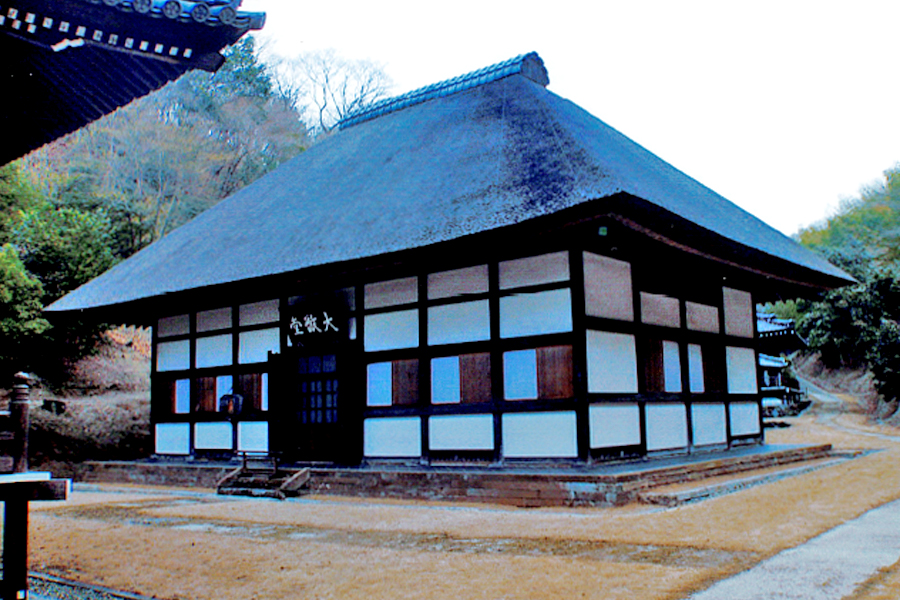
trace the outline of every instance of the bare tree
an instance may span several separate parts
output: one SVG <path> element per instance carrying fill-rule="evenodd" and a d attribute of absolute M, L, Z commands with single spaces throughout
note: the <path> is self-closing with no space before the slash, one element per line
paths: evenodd
<path fill-rule="evenodd" d="M 387 96 L 393 83 L 381 67 L 371 61 L 344 59 L 332 49 L 306 53 L 291 59 L 278 59 L 275 67 L 277 86 L 284 96 L 294 98 L 297 106 L 306 104 L 307 122 L 315 122 L 320 133 L 328 133 L 340 120 Z"/>

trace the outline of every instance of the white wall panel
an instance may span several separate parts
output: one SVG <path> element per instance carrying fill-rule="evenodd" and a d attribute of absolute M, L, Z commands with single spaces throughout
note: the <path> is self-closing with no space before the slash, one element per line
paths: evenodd
<path fill-rule="evenodd" d="M 155 454 L 186 455 L 190 454 L 190 424 L 186 423 L 160 423 L 155 425 Z"/>
<path fill-rule="evenodd" d="M 418 298 L 418 281 L 417 277 L 404 278 L 368 284 L 364 288 L 364 308 L 370 309 L 416 302 Z"/>
<path fill-rule="evenodd" d="M 578 451 L 577 444 L 576 413 L 568 411 L 561 412 L 521 413 L 510 413 L 502 415 L 502 427 L 503 455 L 508 458 L 577 458 Z"/>
<path fill-rule="evenodd" d="M 686 406 L 680 403 L 649 403 L 645 405 L 646 417 L 647 451 L 671 450 L 685 448 L 688 444 Z"/>
<path fill-rule="evenodd" d="M 233 425 L 229 422 L 204 422 L 204 423 L 194 423 L 194 445 L 195 449 L 206 450 L 233 450 Z"/>
<path fill-rule="evenodd" d="M 418 311 L 414 309 L 408 310 L 368 315 L 364 317 L 364 346 L 366 351 L 374 351 L 417 347 L 419 340 Z"/>
<path fill-rule="evenodd" d="M 586 334 L 588 369 L 588 388 L 590 393 L 638 393 L 635 340 L 633 335 L 588 330 Z"/>
<path fill-rule="evenodd" d="M 688 330 L 700 331 L 714 333 L 719 333 L 719 311 L 717 307 L 690 302 L 686 302 L 686 317 Z"/>
<path fill-rule="evenodd" d="M 431 450 L 457 450 L 480 451 L 494 449 L 494 437 L 493 416 L 489 414 L 475 415 L 450 415 L 429 417 L 429 446 Z"/>
<path fill-rule="evenodd" d="M 666 340 L 662 342 L 664 375 L 664 391 L 674 393 L 682 391 L 680 350 L 677 342 Z"/>
<path fill-rule="evenodd" d="M 732 347 L 726 347 L 726 368 L 728 392 L 732 394 L 754 394 L 758 392 L 756 354 L 752 348 Z"/>
<path fill-rule="evenodd" d="M 278 327 L 242 332 L 239 335 L 239 363 L 242 364 L 268 362 L 268 352 L 276 353 L 280 352 L 280 331 Z"/>
<path fill-rule="evenodd" d="M 437 345 L 490 340 L 490 330 L 489 304 L 486 300 L 468 302 L 430 307 L 427 311 L 428 329 L 428 344 Z"/>
<path fill-rule="evenodd" d="M 569 265 L 568 252 L 563 251 L 554 253 L 501 262 L 499 264 L 499 283 L 500 289 L 506 289 L 546 283 L 565 281 L 569 280 Z"/>
<path fill-rule="evenodd" d="M 639 445 L 641 441 L 640 419 L 639 408 L 638 404 L 593 404 L 589 407 L 590 443 L 590 448 L 601 448 Z"/>
<path fill-rule="evenodd" d="M 715 444 L 723 444 L 727 442 L 726 419 L 725 404 L 701 404 L 697 403 L 691 406 L 692 413 L 693 445 L 700 446 Z"/>
<path fill-rule="evenodd" d="M 421 432 L 421 421 L 419 417 L 399 417 L 395 418 L 376 418 L 364 420 L 364 453 L 365 457 L 382 458 L 400 458 L 421 456 L 422 443 Z"/>
<path fill-rule="evenodd" d="M 500 338 L 507 338 L 554 333 L 567 332 L 572 330 L 571 293 L 569 289 L 562 289 L 542 292 L 501 297 L 500 302 Z"/>
<path fill-rule="evenodd" d="M 392 363 L 388 362 L 372 363 L 367 366 L 367 406 L 377 407 L 384 406 L 391 406 L 392 402 Z"/>
<path fill-rule="evenodd" d="M 237 450 L 241 452 L 268 452 L 269 446 L 268 422 L 248 421 L 248 422 L 238 422 L 238 446 Z"/>
<path fill-rule="evenodd" d="M 754 435 L 760 433 L 759 410 L 757 403 L 753 402 L 736 402 L 729 405 L 731 432 L 731 436 Z"/>
<path fill-rule="evenodd" d="M 680 303 L 678 299 L 660 294 L 653 294 L 645 292 L 640 292 L 641 314 L 641 321 L 645 323 L 677 328 L 681 326 L 680 307 Z"/>
<path fill-rule="evenodd" d="M 239 326 L 245 326 L 258 325 L 270 323 L 278 323 L 280 318 L 279 303 L 278 299 L 265 301 L 241 305 L 239 308 Z"/>
<path fill-rule="evenodd" d="M 634 310 L 631 265 L 626 262 L 586 252 L 583 254 L 585 285 L 585 307 L 587 315 L 628 321 L 634 321 Z"/>
<path fill-rule="evenodd" d="M 689 384 L 691 393 L 703 393 L 705 389 L 704 369 L 702 347 L 696 344 L 688 344 L 688 351 Z"/>
<path fill-rule="evenodd" d="M 233 326 L 232 319 L 232 309 L 229 307 L 206 311 L 197 312 L 197 331 L 201 332 L 224 329 L 228 329 Z"/>
<path fill-rule="evenodd" d="M 206 337 L 196 338 L 196 367 L 201 368 L 231 365 L 233 363 L 232 348 L 232 335 L 229 334 Z"/>
<path fill-rule="evenodd" d="M 427 278 L 427 293 L 429 299 L 436 299 L 457 297 L 469 294 L 474 294 L 487 292 L 489 288 L 488 265 L 481 265 L 453 270 L 429 274 Z"/>
<path fill-rule="evenodd" d="M 156 348 L 157 352 L 156 360 L 157 362 L 157 371 L 163 372 L 163 371 L 186 370 L 190 368 L 190 340 L 181 340 L 181 341 L 158 343 Z"/>
<path fill-rule="evenodd" d="M 190 412 L 190 405 L 191 395 L 190 391 L 191 387 L 189 379 L 180 379 L 175 381 L 175 401 L 174 412 L 177 414 L 186 414 Z"/>
<path fill-rule="evenodd" d="M 508 400 L 535 399 L 538 397 L 536 351 L 532 349 L 513 351 L 503 353 L 504 398 Z"/>
<path fill-rule="evenodd" d="M 460 373 L 460 362 L 458 356 L 451 356 L 432 359 L 431 364 L 431 403 L 436 404 L 461 403 Z"/>
<path fill-rule="evenodd" d="M 751 339 L 754 335 L 753 308 L 751 293 L 725 287 L 723 291 L 724 319 L 725 323 L 725 334 Z"/>
<path fill-rule="evenodd" d="M 184 315 L 178 315 L 159 319 L 157 327 L 157 336 L 161 338 L 179 335 L 187 335 L 190 331 L 190 316 L 186 314 Z"/>

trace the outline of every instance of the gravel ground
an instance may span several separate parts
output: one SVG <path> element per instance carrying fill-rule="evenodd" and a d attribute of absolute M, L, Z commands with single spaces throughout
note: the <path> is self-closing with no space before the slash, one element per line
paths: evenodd
<path fill-rule="evenodd" d="M 151 600 L 150 598 L 109 589 L 98 586 L 94 586 L 68 581 L 58 578 L 31 573 L 29 577 L 29 599 L 34 600 Z"/>

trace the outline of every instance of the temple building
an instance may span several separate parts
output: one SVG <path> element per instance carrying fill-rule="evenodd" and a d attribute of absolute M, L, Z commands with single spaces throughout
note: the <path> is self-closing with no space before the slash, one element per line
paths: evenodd
<path fill-rule="evenodd" d="M 586 462 L 611 458 L 717 450 L 763 442 L 755 304 L 810 294 L 850 283 L 851 277 L 671 166 L 571 102 L 545 89 L 550 80 L 541 59 L 533 53 L 378 103 L 344 120 L 331 136 L 49 307 L 50 314 L 153 326 L 152 417 L 156 453 L 165 456 L 225 456 L 241 452 L 276 453 L 292 461 L 337 463 L 481 461 L 508 464 L 539 460 Z"/>

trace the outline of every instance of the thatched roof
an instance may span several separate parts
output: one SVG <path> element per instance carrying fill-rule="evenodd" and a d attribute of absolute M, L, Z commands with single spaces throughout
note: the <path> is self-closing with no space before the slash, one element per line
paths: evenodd
<path fill-rule="evenodd" d="M 620 209 L 623 197 L 662 213 L 742 251 L 771 257 L 776 270 L 783 265 L 809 279 L 813 287 L 834 287 L 850 280 L 846 274 L 667 163 L 568 100 L 545 89 L 548 79 L 540 58 L 534 52 L 478 72 L 408 94 L 349 120 L 344 128 L 124 262 L 48 307 L 52 311 L 71 311 L 128 303 L 193 289 L 297 271 L 442 243 L 472 234 L 495 231 L 580 206 L 603 213 L 614 198 Z"/>

